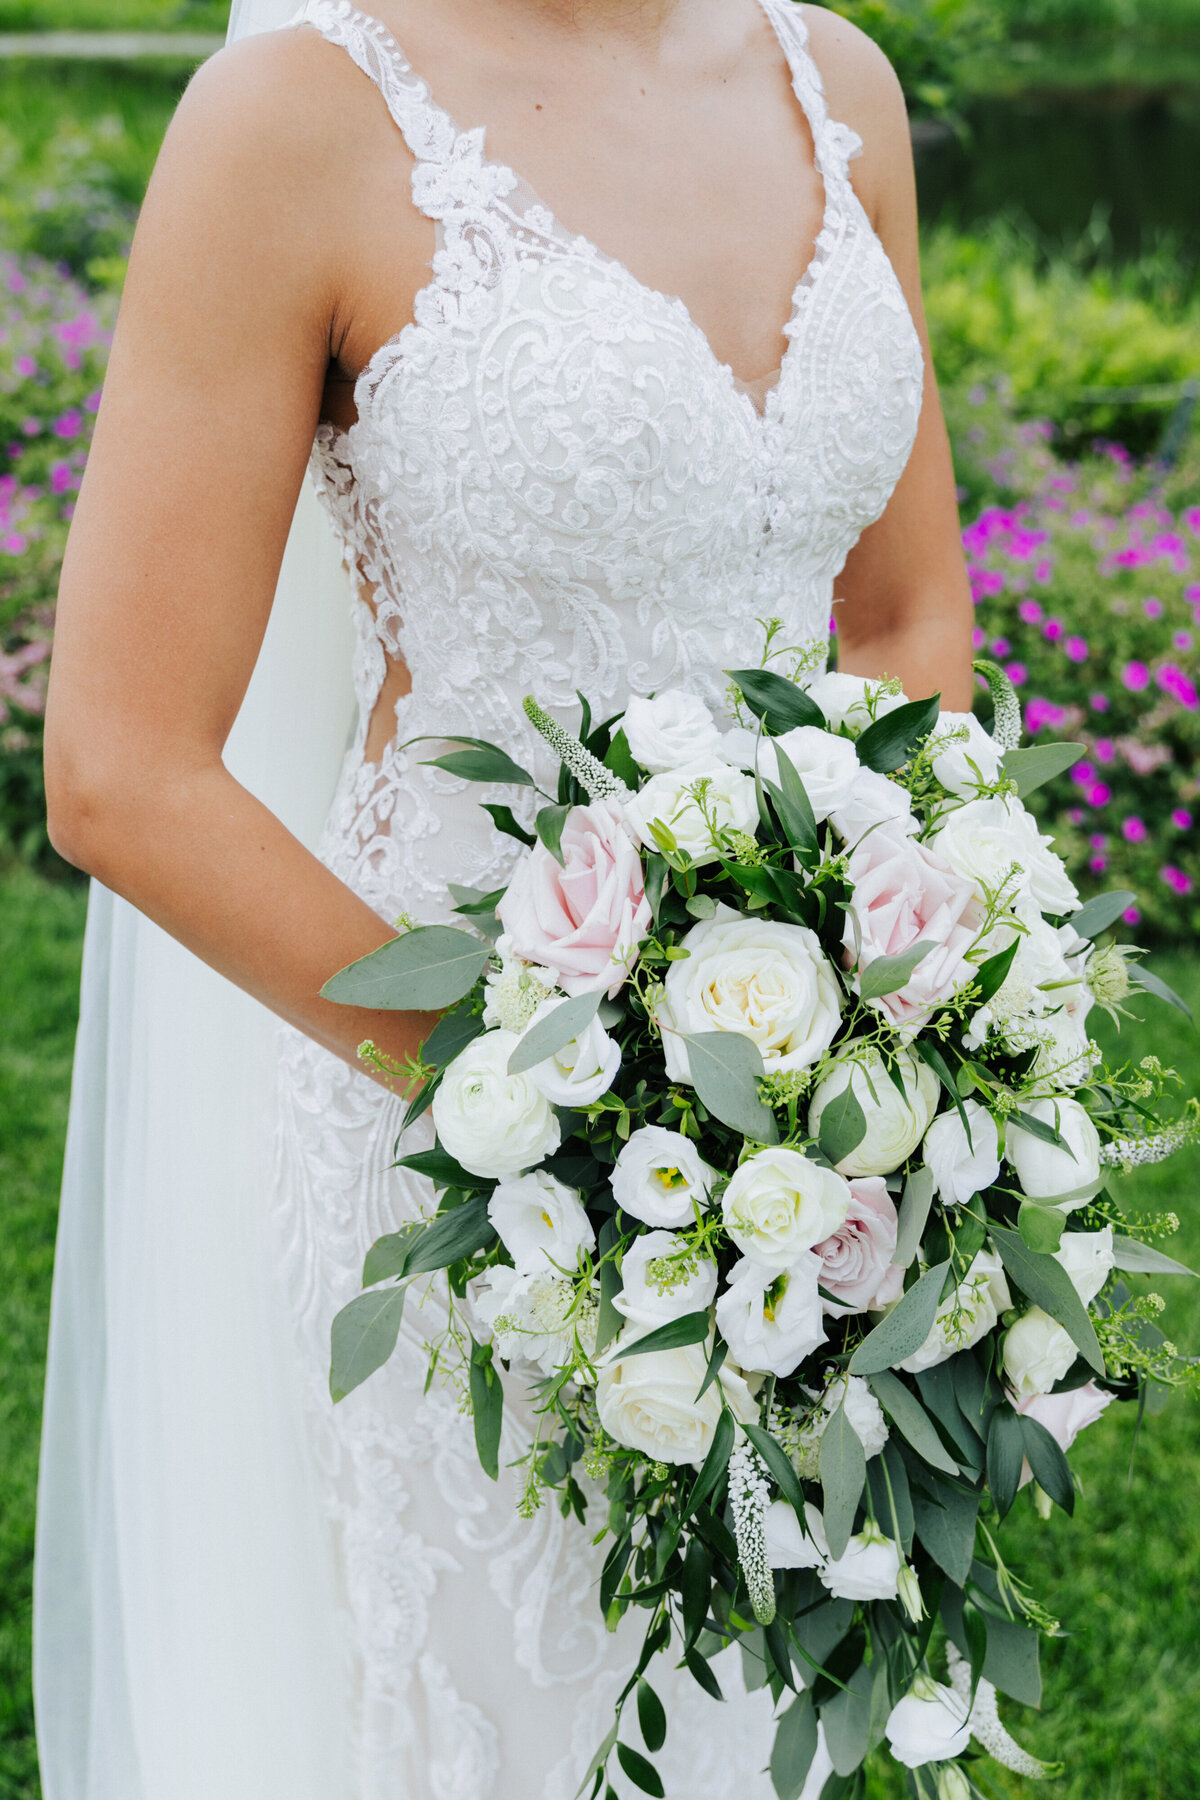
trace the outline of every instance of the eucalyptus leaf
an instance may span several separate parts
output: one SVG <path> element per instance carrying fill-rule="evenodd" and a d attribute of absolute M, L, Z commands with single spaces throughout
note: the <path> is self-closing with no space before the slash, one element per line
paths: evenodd
<path fill-rule="evenodd" d="M 1006 778 L 1016 783 L 1018 795 L 1023 798 L 1070 768 L 1085 754 L 1086 746 L 1080 743 L 1056 742 L 1008 751 L 1002 759 L 1002 772 Z"/>
<path fill-rule="evenodd" d="M 778 1143 L 778 1128 L 773 1114 L 759 1096 L 757 1082 L 764 1074 L 761 1054 L 752 1039 L 738 1032 L 710 1032 L 684 1036 L 694 1088 L 706 1109 L 727 1126 L 754 1141 L 769 1144 Z"/>
<path fill-rule="evenodd" d="M 422 1045 L 422 1054 L 426 1062 L 437 1068 L 444 1068 L 471 1042 L 485 1030 L 481 1014 L 474 1012 L 451 1011 L 444 1014 Z"/>
<path fill-rule="evenodd" d="M 502 888 L 486 891 L 466 885 L 449 882 L 446 887 L 455 904 L 455 910 L 464 915 L 485 914 L 494 913 L 496 906 L 503 897 L 506 890 Z"/>
<path fill-rule="evenodd" d="M 908 762 L 919 745 L 937 722 L 940 706 L 940 694 L 925 700 L 908 702 L 874 721 L 861 734 L 856 745 L 860 764 L 867 769 L 886 774 L 898 769 Z"/>
<path fill-rule="evenodd" d="M 822 1707 L 821 1718 L 825 1728 L 826 1745 L 836 1773 L 844 1777 L 852 1775 L 862 1764 L 868 1754 L 873 1680 L 873 1671 L 863 1663 L 851 1676 L 849 1682 Z"/>
<path fill-rule="evenodd" d="M 428 926 L 407 931 L 334 975 L 321 990 L 323 998 L 344 1004 L 382 1010 L 433 1011 L 454 1005 L 472 988 L 492 954 L 490 947 L 468 932 L 445 926 Z"/>
<path fill-rule="evenodd" d="M 748 1437 L 762 1459 L 784 1498 L 790 1502 L 802 1523 L 806 1522 L 804 1493 L 791 1461 L 773 1434 L 758 1426 L 748 1424 L 745 1428 Z"/>
<path fill-rule="evenodd" d="M 820 1114 L 818 1140 L 821 1151 L 835 1168 L 861 1143 L 866 1133 L 866 1119 L 864 1110 L 854 1091 L 852 1080 L 847 1080 L 846 1085 L 824 1104 Z"/>
<path fill-rule="evenodd" d="M 836 1559 L 843 1555 L 853 1530 L 854 1519 L 866 1479 L 866 1464 L 863 1446 L 846 1413 L 844 1405 L 840 1403 L 829 1419 L 821 1436 L 819 1448 L 819 1468 L 824 1501 L 823 1521 L 831 1556 Z"/>
<path fill-rule="evenodd" d="M 1051 1254 L 1059 1248 L 1067 1216 L 1057 1207 L 1026 1200 L 1021 1203 L 1018 1214 L 1018 1232 L 1028 1247 L 1035 1252 Z"/>
<path fill-rule="evenodd" d="M 868 1376 L 868 1382 L 885 1412 L 908 1443 L 930 1466 L 953 1476 L 959 1473 L 958 1466 L 943 1445 L 932 1423 L 920 1402 L 898 1375 L 891 1371 L 879 1371 Z"/>
<path fill-rule="evenodd" d="M 907 1269 L 918 1252 L 932 1203 L 933 1193 L 933 1176 L 928 1167 L 923 1164 L 909 1175 L 905 1185 L 899 1209 L 897 1243 L 891 1262 L 896 1266 Z"/>
<path fill-rule="evenodd" d="M 877 957 L 859 972 L 858 980 L 860 997 L 865 1001 L 894 994 L 904 987 L 916 968 L 939 945 L 933 940 L 921 940 L 902 954 Z"/>
<path fill-rule="evenodd" d="M 1196 1277 L 1197 1272 L 1141 1241 L 1122 1235 L 1116 1235 L 1113 1240 L 1115 1267 L 1128 1272 L 1182 1274 Z"/>
<path fill-rule="evenodd" d="M 395 1348 L 405 1302 L 405 1287 L 394 1286 L 382 1289 L 375 1288 L 357 1297 L 339 1312 L 332 1321 L 330 1391 L 334 1403 L 340 1402 L 388 1360 Z"/>
<path fill-rule="evenodd" d="M 797 726 L 826 727 L 826 720 L 820 708 L 805 691 L 778 674 L 763 669 L 727 670 L 726 672 L 739 688 L 750 710 L 759 717 L 772 735 L 778 736 Z"/>
<path fill-rule="evenodd" d="M 917 1351 L 926 1341 L 933 1326 L 950 1263 L 948 1259 L 929 1268 L 855 1350 L 848 1366 L 852 1374 L 867 1375 L 894 1368 Z"/>
<path fill-rule="evenodd" d="M 1067 1458 L 1057 1441 L 1045 1427 L 1032 1417 L 1022 1416 L 1019 1421 L 1025 1456 L 1036 1481 L 1053 1502 L 1069 1515 L 1074 1512 L 1075 1488 Z"/>
<path fill-rule="evenodd" d="M 619 1354 L 614 1360 L 623 1361 L 635 1356 L 679 1348 L 706 1341 L 711 1327 L 708 1311 L 704 1310 L 687 1314 L 656 1328 L 627 1347 L 619 1347 Z"/>
<path fill-rule="evenodd" d="M 966 1582 L 971 1568 L 979 1505 L 978 1491 L 964 1492 L 932 1477 L 927 1477 L 930 1493 L 923 1492 L 914 1485 L 911 1494 L 916 1535 L 937 1564 L 951 1579 L 961 1585 Z"/>
<path fill-rule="evenodd" d="M 1191 1021 L 1193 1017 L 1191 1010 L 1185 1001 L 1160 977 L 1143 964 L 1130 964 L 1129 972 L 1134 988 L 1147 992 L 1164 1001 L 1179 1011 Z"/>
<path fill-rule="evenodd" d="M 596 1015 L 603 995 L 597 990 L 569 998 L 553 1007 L 542 1019 L 525 1030 L 510 1056 L 507 1067 L 508 1074 L 515 1075 L 537 1066 L 578 1037 L 589 1026 Z"/>
<path fill-rule="evenodd" d="M 777 1726 L 770 1761 L 770 1776 L 778 1800 L 800 1800 L 816 1752 L 818 1741 L 818 1723 L 810 1692 L 804 1691 L 791 1703 L 781 1717 Z"/>
<path fill-rule="evenodd" d="M 1127 909 L 1136 902 L 1137 894 L 1128 890 L 1115 890 L 1093 897 L 1066 921 L 1082 938 L 1093 939 L 1118 920 Z"/>
<path fill-rule="evenodd" d="M 389 1234 L 376 1241 L 367 1252 L 363 1269 L 363 1287 L 370 1287 L 387 1280 L 396 1280 L 403 1276 L 413 1240 L 423 1228 L 419 1221 L 403 1226 L 398 1232 Z"/>
<path fill-rule="evenodd" d="M 1007 1401 L 995 1408 L 990 1423 L 987 1442 L 987 1475 L 989 1488 L 1001 1518 L 1009 1511 L 1018 1492 L 1024 1459 L 1024 1449 L 1020 1418 Z"/>
<path fill-rule="evenodd" d="M 1104 1359 L 1091 1321 L 1066 1271 L 1054 1257 L 1031 1251 L 1019 1233 L 993 1224 L 991 1234 L 1009 1276 L 1022 1293 L 1058 1321 L 1067 1331 L 1083 1356 L 1101 1376 L 1105 1371 Z"/>

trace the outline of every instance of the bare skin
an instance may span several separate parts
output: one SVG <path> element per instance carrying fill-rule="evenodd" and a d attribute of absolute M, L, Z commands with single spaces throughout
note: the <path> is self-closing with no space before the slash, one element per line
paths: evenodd
<path fill-rule="evenodd" d="M 330 972 L 387 940 L 389 928 L 227 773 L 221 755 L 261 645 L 293 509 L 318 419 L 353 420 L 353 381 L 378 347 L 401 330 L 428 275 L 434 228 L 410 203 L 411 159 L 378 94 L 342 52 L 306 28 L 251 40 L 213 58 L 196 76 L 168 134 L 139 225 L 105 393 L 64 567 L 47 725 L 47 785 L 52 839 L 62 854 L 122 894 L 221 972 L 351 1063 L 366 1035 L 399 1060 L 415 1052 L 430 1019 L 334 1007 L 318 997 Z M 489 154 L 516 167 L 557 215 L 649 285 L 682 298 L 719 359 L 749 383 L 778 368 L 791 291 L 812 253 L 824 206 L 808 129 L 791 89 L 781 48 L 755 0 L 442 0 L 388 0 L 376 10 L 460 125 L 487 122 Z M 917 445 L 885 516 L 855 546 L 838 585 L 839 665 L 861 675 L 896 674 L 914 696 L 940 690 L 948 707 L 970 704 L 970 610 L 944 426 L 929 372 Z M 900 88 L 880 52 L 836 14 L 805 7 L 832 114 L 858 130 L 868 148 L 852 167 L 856 188 L 896 268 L 923 339 L 912 162 Z M 394 666 L 373 725 L 368 754 L 381 751 L 408 672 Z"/>

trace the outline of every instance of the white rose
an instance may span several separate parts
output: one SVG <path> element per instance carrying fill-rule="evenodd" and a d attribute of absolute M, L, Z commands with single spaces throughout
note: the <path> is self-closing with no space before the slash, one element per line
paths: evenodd
<path fill-rule="evenodd" d="M 828 1559 L 828 1545 L 820 1512 L 810 1501 L 805 1504 L 806 1529 L 802 1526 L 790 1502 L 778 1500 L 768 1506 L 764 1515 L 764 1527 L 769 1564 L 773 1568 L 819 1568 Z"/>
<path fill-rule="evenodd" d="M 819 1263 L 811 1253 L 806 1253 L 788 1269 L 781 1272 L 744 1256 L 729 1273 L 728 1285 L 716 1302 L 716 1326 L 740 1367 L 755 1373 L 772 1373 L 781 1377 L 791 1374 L 811 1351 L 825 1340 L 824 1315 L 818 1289 Z"/>
<path fill-rule="evenodd" d="M 697 867 L 720 860 L 713 838 L 714 827 L 755 835 L 759 823 L 755 781 L 749 774 L 713 757 L 702 757 L 664 773 L 655 775 L 625 803 L 625 814 L 637 837 L 649 850 L 659 848 L 650 826 L 653 821 L 671 831 L 678 847 L 687 852 Z M 696 783 L 706 783 L 703 812 L 695 796 Z"/>
<path fill-rule="evenodd" d="M 629 703 L 621 724 L 633 759 L 652 774 L 660 774 L 701 758 L 720 755 L 720 735 L 710 710 L 700 698 L 679 690 L 666 690 L 650 698 L 635 696 Z"/>
<path fill-rule="evenodd" d="M 884 1068 L 878 1050 L 853 1039 L 839 1054 L 832 1068 L 813 1092 L 809 1113 L 809 1132 L 819 1137 L 820 1120 L 826 1106 L 850 1085 L 863 1111 L 867 1128 L 862 1141 L 837 1164 L 839 1171 L 846 1176 L 888 1175 L 901 1166 L 920 1143 L 934 1114 L 938 1096 L 938 1081 L 926 1064 L 917 1060 L 908 1049 L 898 1050 L 896 1059 L 906 1092 L 903 1098 Z"/>
<path fill-rule="evenodd" d="M 487 1177 L 518 1173 L 537 1164 L 559 1147 L 562 1132 L 549 1102 L 527 1074 L 508 1075 L 507 1063 L 520 1038 L 513 1032 L 494 1029 L 473 1040 L 448 1066 L 431 1104 L 434 1124 L 442 1147 L 471 1173 Z"/>
<path fill-rule="evenodd" d="M 1027 893 L 1043 912 L 1065 914 L 1075 911 L 1081 902 L 1060 858 L 1051 847 L 1053 839 L 1040 833 L 1035 820 L 1018 798 L 993 796 L 968 801 L 950 813 L 928 844 L 932 852 L 973 883 L 983 899 L 1002 891 L 1010 897 Z"/>
<path fill-rule="evenodd" d="M 846 1219 L 852 1197 L 846 1180 L 792 1148 L 768 1147 L 748 1158 L 738 1167 L 724 1192 L 721 1203 L 726 1230 L 743 1255 L 779 1273 L 792 1266 L 803 1253 L 830 1236 Z"/>
<path fill-rule="evenodd" d="M 800 1433 L 798 1451 L 792 1456 L 797 1472 L 803 1479 L 818 1480 L 820 1441 L 832 1415 L 842 1404 L 847 1419 L 863 1447 L 865 1459 L 869 1460 L 881 1452 L 889 1439 L 889 1430 L 881 1406 L 864 1379 L 857 1376 L 842 1376 L 831 1383 L 821 1398 L 821 1406 L 805 1425 Z"/>
<path fill-rule="evenodd" d="M 657 1279 L 651 1265 L 687 1251 L 686 1239 L 674 1232 L 652 1231 L 638 1236 L 623 1256 L 621 1272 L 623 1289 L 613 1300 L 614 1307 L 631 1323 L 647 1328 L 655 1328 L 676 1318 L 709 1308 L 714 1298 L 717 1284 L 717 1267 L 709 1258 L 691 1253 L 691 1272 L 678 1279 L 672 1270 L 673 1285 L 663 1286 L 661 1273 Z"/>
<path fill-rule="evenodd" d="M 828 1560 L 818 1571 L 821 1582 L 834 1597 L 863 1602 L 898 1598 L 902 1558 L 899 1546 L 885 1536 L 874 1521 L 868 1521 L 862 1532 L 851 1538 L 842 1557 Z"/>
<path fill-rule="evenodd" d="M 674 1081 L 692 1080 L 687 1050 L 681 1036 L 730 1030 L 748 1036 L 758 1045 L 767 1072 L 772 1073 L 812 1066 L 828 1047 L 840 1023 L 841 995 L 836 977 L 813 932 L 804 926 L 739 915 L 723 907 L 715 918 L 698 923 L 681 941 L 688 958 L 670 962 L 659 1012 L 667 1074 Z"/>
<path fill-rule="evenodd" d="M 800 726 L 790 730 L 777 739 L 774 746 L 784 752 L 802 780 L 816 820 L 819 824 L 849 800 L 861 771 L 855 746 L 847 739 L 815 726 Z"/>
<path fill-rule="evenodd" d="M 1055 1126 L 1065 1143 L 1061 1146 L 1047 1142 L 1026 1131 L 1010 1118 L 1006 1128 L 1005 1157 L 1014 1169 L 1024 1193 L 1032 1199 L 1055 1202 L 1060 1196 L 1091 1188 L 1091 1194 L 1060 1202 L 1066 1212 L 1086 1203 L 1103 1185 L 1100 1161 L 1100 1141 L 1096 1127 L 1084 1107 L 1072 1097 L 1046 1098 L 1026 1101 L 1020 1109 L 1045 1124 Z"/>
<path fill-rule="evenodd" d="M 712 1345 L 698 1344 L 621 1359 L 621 1353 L 637 1336 L 624 1332 L 599 1374 L 595 1395 L 602 1428 L 617 1442 L 664 1463 L 701 1463 L 709 1450 L 725 1402 L 741 1424 L 755 1422 L 759 1412 L 741 1373 L 727 1361 L 718 1383 L 712 1383 L 698 1401 L 697 1397 L 705 1375 Z"/>
<path fill-rule="evenodd" d="M 974 1258 L 965 1276 L 940 1304 L 928 1337 L 919 1349 L 898 1365 L 907 1372 L 919 1373 L 948 1359 L 959 1351 L 975 1344 L 994 1327 L 1001 1313 L 1011 1306 L 1011 1296 L 1000 1259 L 994 1251 L 981 1251 Z"/>
<path fill-rule="evenodd" d="M 611 1181 L 612 1191 L 621 1210 L 652 1227 L 677 1228 L 694 1222 L 696 1208 L 703 1209 L 708 1202 L 715 1174 L 703 1161 L 694 1143 L 677 1132 L 661 1126 L 645 1126 L 633 1132 L 617 1157 Z"/>
<path fill-rule="evenodd" d="M 505 1265 L 495 1265 L 472 1284 L 472 1305 L 478 1323 L 492 1335 L 498 1354 L 506 1361 L 528 1361 L 548 1377 L 574 1363 L 576 1334 L 583 1354 L 591 1358 L 595 1348 L 597 1307 L 594 1295 L 578 1306 L 575 1284 L 547 1268 L 522 1275 Z"/>
<path fill-rule="evenodd" d="M 949 1761 L 961 1755 L 969 1746 L 968 1704 L 950 1688 L 924 1675 L 917 1675 L 911 1690 L 893 1709 L 886 1722 L 885 1735 L 895 1760 L 910 1768 L 916 1768 L 930 1762 Z"/>
<path fill-rule="evenodd" d="M 488 1216 L 520 1275 L 553 1265 L 569 1273 L 575 1270 L 579 1250 L 595 1248 L 595 1234 L 577 1192 L 565 1186 L 545 1170 L 536 1170 L 523 1176 L 506 1178 L 499 1182 L 488 1203 Z"/>
<path fill-rule="evenodd" d="M 876 718 L 881 718 L 907 703 L 907 696 L 901 692 L 890 692 L 884 683 L 836 671 L 824 673 L 808 684 L 807 692 L 821 710 L 831 729 L 846 728 L 857 735 Z"/>
<path fill-rule="evenodd" d="M 528 1071 L 530 1079 L 552 1104 L 568 1107 L 588 1106 L 611 1087 L 621 1064 L 621 1048 L 608 1034 L 596 1015 L 578 1036 Z M 565 996 L 548 999 L 539 1005 L 530 1022 L 530 1027 L 540 1023 L 566 1002 Z"/>
<path fill-rule="evenodd" d="M 1002 752 L 995 740 L 972 713 L 947 711 L 942 713 L 928 740 L 933 777 L 948 791 L 963 798 L 976 794 L 981 785 L 990 786 L 997 782 L 1001 773 Z"/>
<path fill-rule="evenodd" d="M 830 820 L 836 832 L 851 846 L 855 845 L 869 832 L 886 825 L 893 834 L 912 836 L 919 827 L 913 816 L 912 798 L 907 790 L 878 772 L 861 768 L 853 787 L 846 799 L 830 813 Z"/>
<path fill-rule="evenodd" d="M 1010 1327 L 1004 1338 L 1002 1354 L 1003 1369 L 1009 1386 L 1017 1399 L 1027 1399 L 1046 1394 L 1064 1377 L 1075 1361 L 1077 1352 L 1074 1342 L 1066 1329 L 1039 1307 L 1033 1306 Z"/>
<path fill-rule="evenodd" d="M 925 1161 L 933 1176 L 935 1188 L 945 1206 L 960 1207 L 995 1182 L 1001 1167 L 998 1129 L 994 1118 L 980 1102 L 966 1100 L 964 1107 L 970 1127 L 971 1143 L 957 1108 L 953 1108 L 935 1118 L 926 1134 L 923 1148 Z"/>
<path fill-rule="evenodd" d="M 1065 1231 L 1055 1256 L 1070 1278 L 1084 1306 L 1088 1306 L 1102 1288 L 1115 1264 L 1112 1226 L 1107 1226 L 1098 1231 Z"/>

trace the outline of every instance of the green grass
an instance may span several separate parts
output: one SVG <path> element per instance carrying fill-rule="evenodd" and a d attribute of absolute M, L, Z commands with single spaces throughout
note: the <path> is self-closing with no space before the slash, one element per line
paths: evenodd
<path fill-rule="evenodd" d="M 64 30 L 115 31 L 119 30 L 224 32 L 230 11 L 228 0 L 0 0 L 0 31 L 49 31 Z"/>

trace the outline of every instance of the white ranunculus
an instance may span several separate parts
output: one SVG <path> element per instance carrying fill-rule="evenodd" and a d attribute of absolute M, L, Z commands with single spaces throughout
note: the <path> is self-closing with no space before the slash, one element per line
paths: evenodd
<path fill-rule="evenodd" d="M 1054 1256 L 1067 1273 L 1086 1308 L 1103 1287 L 1115 1263 L 1112 1226 L 1107 1226 L 1098 1231 L 1065 1231 Z"/>
<path fill-rule="evenodd" d="M 695 1210 L 707 1206 L 715 1173 L 702 1159 L 694 1143 L 677 1132 L 657 1125 L 642 1127 L 632 1133 L 617 1158 L 611 1181 L 613 1193 L 621 1210 L 653 1228 L 677 1228 L 694 1222 Z"/>
<path fill-rule="evenodd" d="M 720 860 L 713 838 L 713 826 L 755 835 L 759 824 L 755 782 L 751 775 L 715 757 L 701 757 L 654 777 L 625 802 L 625 814 L 640 842 L 653 851 L 659 847 L 650 826 L 653 821 L 669 829 L 678 847 L 686 851 L 698 867 Z M 703 811 L 695 795 L 699 782 L 706 783 Z"/>
<path fill-rule="evenodd" d="M 576 1334 L 583 1354 L 591 1358 L 595 1350 L 597 1306 L 594 1297 L 577 1309 L 575 1283 L 546 1268 L 522 1275 L 506 1265 L 494 1265 L 470 1286 L 475 1319 L 493 1338 L 497 1352 L 506 1361 L 524 1361 L 537 1367 L 543 1375 L 551 1376 L 574 1361 Z"/>
<path fill-rule="evenodd" d="M 831 729 L 845 728 L 857 735 L 876 718 L 881 718 L 908 702 L 904 692 L 889 692 L 882 682 L 839 672 L 826 672 L 809 683 L 806 691 L 821 710 Z"/>
<path fill-rule="evenodd" d="M 687 1252 L 687 1240 L 677 1233 L 656 1230 L 639 1235 L 624 1253 L 621 1270 L 623 1288 L 613 1299 L 613 1306 L 632 1324 L 651 1329 L 688 1314 L 708 1308 L 716 1295 L 717 1267 L 708 1257 L 691 1252 L 686 1263 L 655 1269 L 654 1264 L 665 1265 L 667 1259 Z"/>
<path fill-rule="evenodd" d="M 1039 1307 L 1033 1306 L 1008 1329 L 1003 1342 L 1002 1359 L 1006 1381 L 1017 1399 L 1027 1399 L 1046 1394 L 1064 1377 L 1076 1359 L 1077 1351 L 1073 1340 L 1065 1328 Z"/>
<path fill-rule="evenodd" d="M 630 700 L 621 725 L 634 760 L 653 775 L 676 769 L 701 757 L 720 755 L 720 734 L 708 707 L 700 698 L 680 690 L 665 690 L 650 698 L 636 696 Z"/>
<path fill-rule="evenodd" d="M 985 1250 L 977 1254 L 964 1277 L 940 1304 L 930 1332 L 924 1344 L 897 1366 L 908 1372 L 918 1373 L 947 1360 L 959 1351 L 975 1344 L 994 1327 L 1001 1313 L 1011 1306 L 1011 1297 L 1001 1261 L 996 1252 Z"/>
<path fill-rule="evenodd" d="M 836 832 L 852 847 L 857 844 L 869 833 L 884 825 L 895 835 L 913 836 L 919 828 L 913 814 L 911 793 L 879 772 L 861 768 L 854 785 L 846 799 L 830 813 L 830 820 Z"/>
<path fill-rule="evenodd" d="M 781 1377 L 792 1374 L 806 1356 L 826 1339 L 824 1316 L 818 1285 L 819 1264 L 812 1252 L 806 1252 L 789 1268 L 781 1272 L 744 1256 L 729 1273 L 728 1285 L 716 1301 L 716 1327 L 740 1367 L 752 1373 L 771 1373 Z"/>
<path fill-rule="evenodd" d="M 929 1067 L 906 1049 L 899 1050 L 896 1057 L 906 1093 L 903 1098 L 884 1068 L 878 1050 L 854 1039 L 840 1051 L 831 1070 L 818 1084 L 811 1098 L 808 1123 L 810 1133 L 817 1138 L 824 1108 L 850 1085 L 866 1119 L 866 1131 L 862 1141 L 837 1164 L 839 1171 L 846 1176 L 889 1175 L 899 1168 L 921 1141 L 935 1112 L 939 1083 Z"/>
<path fill-rule="evenodd" d="M 527 1074 L 508 1075 L 507 1063 L 520 1038 L 513 1032 L 494 1029 L 476 1038 L 449 1064 L 432 1101 L 432 1118 L 442 1147 L 471 1173 L 487 1177 L 514 1174 L 535 1166 L 560 1146 L 561 1130 L 550 1103 Z"/>
<path fill-rule="evenodd" d="M 795 1150 L 784 1147 L 766 1147 L 747 1159 L 737 1168 L 720 1201 L 727 1233 L 743 1255 L 779 1273 L 790 1267 L 807 1251 L 830 1236 L 846 1219 L 852 1198 L 848 1184 L 841 1176 Z"/>
<path fill-rule="evenodd" d="M 998 781 L 1001 772 L 1002 750 L 972 713 L 946 711 L 942 712 L 928 740 L 933 777 L 948 791 L 963 798 L 976 794 L 981 785 L 992 786 Z"/>
<path fill-rule="evenodd" d="M 697 1401 L 706 1371 L 712 1344 L 699 1344 L 623 1358 L 622 1354 L 640 1333 L 627 1327 L 606 1357 L 597 1379 L 596 1400 L 601 1426 L 616 1442 L 640 1451 L 652 1459 L 672 1464 L 701 1463 L 709 1450 L 725 1402 L 740 1423 L 754 1423 L 759 1412 L 740 1371 L 726 1361 L 718 1384 L 714 1382 Z"/>
<path fill-rule="evenodd" d="M 1018 798 L 993 796 L 971 800 L 950 812 L 929 842 L 930 851 L 974 884 L 981 897 L 990 897 L 1002 891 L 1010 898 L 1027 894 L 1044 913 L 1067 914 L 1079 908 L 1079 897 L 1060 857 L 1052 849 L 1052 839 L 1039 833 L 1036 821 Z"/>
<path fill-rule="evenodd" d="M 605 1030 L 598 1017 L 594 1016 L 581 1033 L 528 1072 L 530 1079 L 552 1104 L 567 1107 L 582 1107 L 591 1104 L 611 1087 L 621 1064 L 621 1047 Z M 530 1028 L 539 1024 L 567 1001 L 565 996 L 548 999 L 539 1005 L 530 1022 Z"/>
<path fill-rule="evenodd" d="M 769 1564 L 773 1568 L 820 1568 L 828 1558 L 828 1545 L 820 1512 L 811 1501 L 805 1504 L 806 1531 L 789 1501 L 777 1500 L 767 1507 L 764 1517 L 764 1527 Z"/>
<path fill-rule="evenodd" d="M 498 1183 L 488 1203 L 488 1216 L 518 1273 L 524 1274 L 553 1265 L 568 1273 L 574 1272 L 579 1250 L 595 1248 L 595 1235 L 578 1194 L 544 1170 L 535 1170 L 525 1175 L 505 1178 Z"/>
<path fill-rule="evenodd" d="M 1005 1154 L 1028 1198 L 1060 1203 L 1067 1212 L 1087 1203 L 1103 1184 L 1100 1162 L 1100 1140 L 1095 1126 L 1083 1105 L 1070 1097 L 1046 1098 L 1025 1101 L 1020 1109 L 1041 1122 L 1056 1127 L 1065 1144 L 1051 1144 L 1021 1128 L 1011 1119 L 1007 1123 Z M 1071 1201 L 1060 1201 L 1061 1195 L 1075 1194 Z M 1075 1192 L 1091 1188 L 1091 1195 Z"/>
<path fill-rule="evenodd" d="M 933 1176 L 935 1188 L 945 1206 L 960 1207 L 995 1182 L 1001 1166 L 998 1130 L 994 1116 L 978 1101 L 968 1100 L 963 1104 L 970 1128 L 970 1143 L 958 1108 L 952 1108 L 935 1118 L 926 1134 L 923 1148 L 925 1161 Z"/>
<path fill-rule="evenodd" d="M 961 1755 L 969 1746 L 968 1704 L 949 1687 L 918 1674 L 911 1690 L 893 1709 L 886 1722 L 885 1734 L 893 1756 L 906 1767 L 917 1768 L 931 1762 L 949 1761 Z"/>
<path fill-rule="evenodd" d="M 685 1035 L 729 1030 L 750 1037 L 758 1046 L 768 1074 L 812 1066 L 827 1049 L 840 1024 L 841 998 L 839 984 L 815 934 L 805 926 L 741 915 L 722 907 L 714 918 L 700 922 L 681 940 L 688 957 L 669 963 L 659 1015 L 667 1074 L 672 1081 L 692 1080 Z"/>
<path fill-rule="evenodd" d="M 819 824 L 849 800 L 861 772 L 855 747 L 849 740 L 815 726 L 800 726 L 787 731 L 775 741 L 775 747 L 784 752 L 802 780 L 816 820 Z"/>
<path fill-rule="evenodd" d="M 868 1521 L 862 1532 L 851 1538 L 842 1556 L 828 1561 L 819 1570 L 820 1581 L 834 1597 L 862 1602 L 898 1598 L 899 1578 L 903 1560 L 899 1546 L 884 1535 L 874 1521 Z"/>

